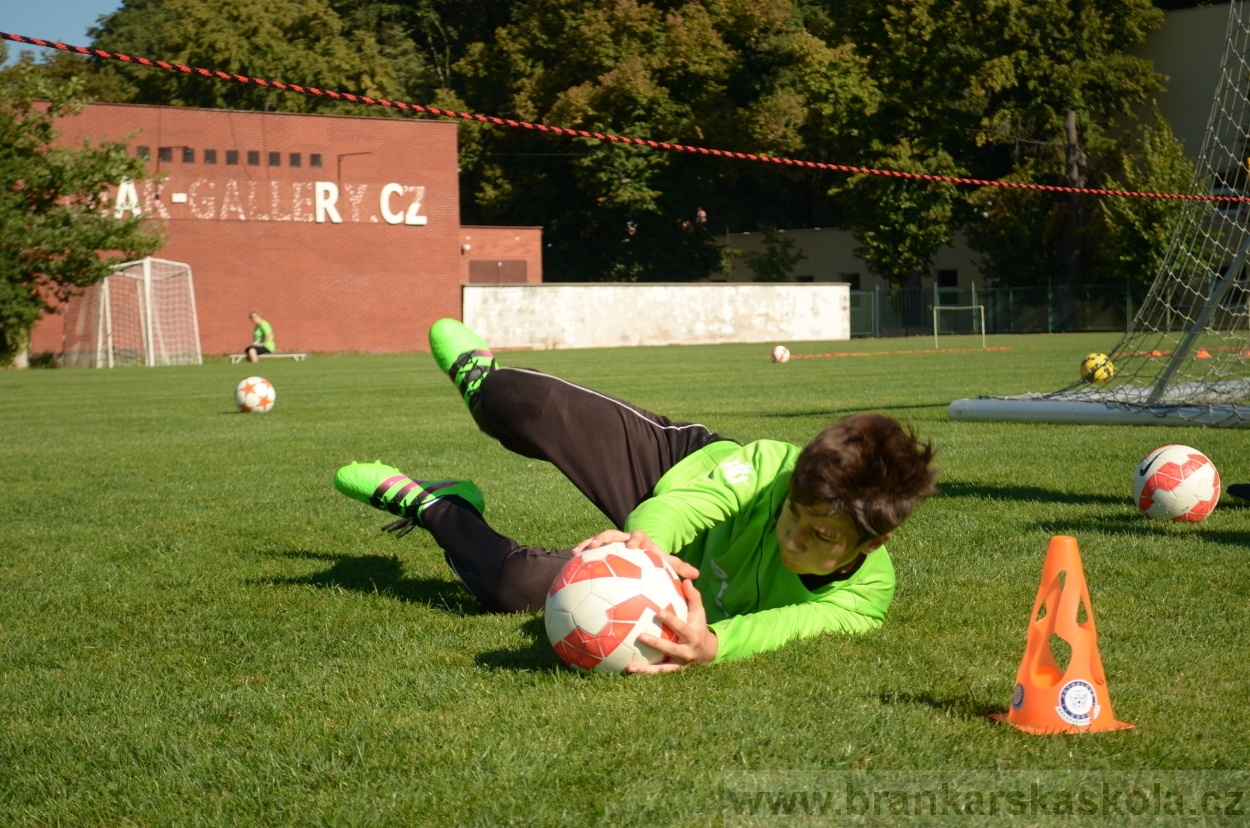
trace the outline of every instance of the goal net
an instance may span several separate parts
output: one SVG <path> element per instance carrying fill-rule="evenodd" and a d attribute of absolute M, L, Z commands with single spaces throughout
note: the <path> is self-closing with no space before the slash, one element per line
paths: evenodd
<path fill-rule="evenodd" d="M 152 258 L 120 264 L 110 276 L 71 298 L 65 310 L 61 364 L 68 367 L 166 366 L 202 363 L 202 359 L 191 269 L 187 264 Z"/>
<path fill-rule="evenodd" d="M 1097 385 L 1081 383 L 1053 393 L 957 400 L 949 408 L 950 419 L 1047 422 L 1162 423 L 1250 427 L 1250 249 L 1250 205 L 1243 202 L 1187 201 L 1160 270 L 1124 338 L 1108 353 L 1116 369 L 1113 379 Z M 1190 194 L 1245 197 L 1250 189 L 1250 2 L 1230 2 L 1226 46 L 1207 128 Z"/>

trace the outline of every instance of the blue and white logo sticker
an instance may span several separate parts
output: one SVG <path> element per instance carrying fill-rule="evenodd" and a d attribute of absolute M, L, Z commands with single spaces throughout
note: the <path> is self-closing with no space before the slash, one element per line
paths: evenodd
<path fill-rule="evenodd" d="M 1018 710 L 1023 706 L 1025 694 L 1024 686 L 1020 683 L 1016 683 L 1015 685 L 1011 702 L 1011 706 L 1012 710 Z"/>
<path fill-rule="evenodd" d="M 1099 715 L 1100 706 L 1097 702 L 1095 688 L 1087 682 L 1082 680 L 1073 680 L 1064 685 L 1059 694 L 1059 704 L 1055 709 L 1059 716 L 1067 723 L 1078 726 L 1087 726 Z"/>

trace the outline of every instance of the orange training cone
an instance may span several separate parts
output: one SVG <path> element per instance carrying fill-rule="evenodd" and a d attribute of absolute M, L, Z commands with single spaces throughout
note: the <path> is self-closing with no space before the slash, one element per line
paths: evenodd
<path fill-rule="evenodd" d="M 1025 653 L 1019 670 L 1009 713 L 990 716 L 1032 734 L 1085 733 L 1130 728 L 1134 725 L 1116 721 L 1112 712 L 1106 681 L 1097 646 L 1094 618 L 1076 539 L 1069 536 L 1054 536 L 1050 542 L 1029 626 Z M 1050 646 L 1052 635 L 1067 642 L 1072 650 L 1066 669 L 1058 667 Z M 1085 621 L 1079 620 L 1083 605 Z"/>
<path fill-rule="evenodd" d="M 1194 356 L 1195 359 L 1210 359 L 1213 357 L 1208 350 L 1204 348 L 1200 348 Z"/>

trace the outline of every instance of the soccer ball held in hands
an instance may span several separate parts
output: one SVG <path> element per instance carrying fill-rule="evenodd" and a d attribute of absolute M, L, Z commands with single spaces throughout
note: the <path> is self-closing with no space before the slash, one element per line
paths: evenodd
<path fill-rule="evenodd" d="M 545 608 L 546 631 L 558 657 L 566 664 L 589 671 L 621 672 L 631 663 L 662 664 L 668 656 L 635 640 L 644 633 L 672 641 L 678 641 L 677 633 L 656 620 L 656 613 L 665 609 L 683 621 L 687 618 L 687 606 L 679 577 L 665 559 L 654 552 L 629 548 L 622 543 L 613 543 L 587 550 L 567 562 L 549 590 Z"/>

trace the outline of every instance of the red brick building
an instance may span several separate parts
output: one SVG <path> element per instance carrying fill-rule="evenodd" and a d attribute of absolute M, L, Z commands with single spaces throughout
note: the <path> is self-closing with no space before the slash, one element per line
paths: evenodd
<path fill-rule="evenodd" d="M 279 350 L 396 352 L 426 349 L 426 330 L 436 318 L 461 315 L 460 285 L 469 282 L 542 282 L 540 228 L 460 226 L 456 123 L 424 120 L 248 112 L 94 103 L 78 115 L 58 121 L 62 144 L 80 144 L 84 138 L 128 141 L 133 153 L 146 159 L 157 180 L 123 185 L 115 195 L 114 213 L 139 212 L 163 224 L 168 241 L 157 256 L 191 264 L 203 353 L 238 352 L 251 338 L 248 312 L 255 307 L 272 323 Z M 35 354 L 60 351 L 62 318 L 51 314 L 33 332 L 31 349 Z"/>

